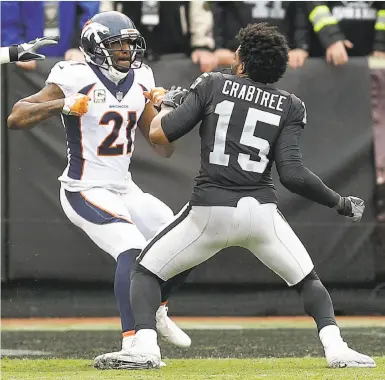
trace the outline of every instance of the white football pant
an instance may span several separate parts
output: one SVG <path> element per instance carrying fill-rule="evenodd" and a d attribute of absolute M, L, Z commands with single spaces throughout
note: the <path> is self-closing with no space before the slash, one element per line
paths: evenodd
<path fill-rule="evenodd" d="M 173 219 L 173 211 L 161 201 L 150 194 L 144 192 L 132 181 L 128 193 L 121 194 L 113 191 L 101 188 L 94 188 L 79 192 L 69 192 L 62 187 L 60 191 L 60 201 L 65 213 L 72 223 L 79 227 L 103 250 L 116 259 L 119 254 L 130 249 L 143 249 L 147 241 L 154 236 L 157 231 L 163 227 Z"/>
<path fill-rule="evenodd" d="M 209 259 L 222 249 L 233 246 L 243 247 L 251 251 L 259 260 L 283 279 L 290 286 L 297 284 L 310 273 L 314 266 L 306 250 L 296 235 L 277 209 L 276 203 L 261 204 L 255 199 L 251 197 L 245 197 L 240 199 L 236 207 L 212 206 L 185 206 L 169 225 L 159 232 L 148 244 L 140 256 L 142 265 L 165 281 L 176 275 Z"/>

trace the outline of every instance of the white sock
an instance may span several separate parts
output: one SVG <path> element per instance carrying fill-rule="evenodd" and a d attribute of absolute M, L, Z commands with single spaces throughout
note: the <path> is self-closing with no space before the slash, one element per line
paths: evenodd
<path fill-rule="evenodd" d="M 344 344 L 344 342 L 341 336 L 339 327 L 335 325 L 328 325 L 321 329 L 319 333 L 319 337 L 325 349 L 327 349 L 334 346 L 339 346 L 343 344 Z"/>
<path fill-rule="evenodd" d="M 157 310 L 156 315 L 159 316 L 163 316 L 167 311 L 167 303 L 163 304 L 161 304 Z"/>
<path fill-rule="evenodd" d="M 133 341 L 135 337 L 135 335 L 133 335 L 129 336 L 123 337 L 122 342 L 122 350 L 129 350 L 131 348 Z"/>
<path fill-rule="evenodd" d="M 136 338 L 136 343 L 140 344 L 142 343 L 147 345 L 148 344 L 153 344 L 157 345 L 157 333 L 155 330 L 149 329 L 142 329 L 138 331 L 137 331 L 135 336 Z"/>

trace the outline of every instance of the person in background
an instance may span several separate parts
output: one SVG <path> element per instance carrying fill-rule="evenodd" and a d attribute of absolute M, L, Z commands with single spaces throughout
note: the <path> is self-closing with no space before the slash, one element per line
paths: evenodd
<path fill-rule="evenodd" d="M 309 31 L 310 35 L 310 55 L 315 57 L 326 56 L 326 60 L 336 65 L 342 65 L 348 62 L 348 56 L 364 56 L 371 55 L 381 58 L 385 58 L 385 2 L 379 1 L 339 1 L 321 2 L 307 1 L 301 3 L 308 13 L 310 21 L 313 27 L 313 32 Z"/>
<path fill-rule="evenodd" d="M 34 39 L 40 36 L 49 37 L 57 36 L 61 39 L 58 44 L 54 46 L 44 47 L 41 51 L 42 54 L 51 57 L 65 57 L 66 60 L 83 60 L 84 58 L 78 47 L 79 45 L 78 36 L 82 27 L 88 19 L 98 12 L 99 8 L 99 2 L 95 1 L 5 1 L 1 3 L 1 13 L 2 33 L 1 40 L 2 46 L 7 46 L 20 43 Z M 36 66 L 36 61 L 30 61 L 28 62 L 17 62 L 16 64 L 26 70 L 34 70 Z"/>
<path fill-rule="evenodd" d="M 289 66 L 293 68 L 297 68 L 302 66 L 308 56 L 309 42 L 309 25 L 306 10 L 302 6 L 298 6 L 296 2 L 268 1 L 246 1 L 228 2 L 223 1 L 221 2 L 210 2 L 211 7 L 214 19 L 214 35 L 216 48 L 215 53 L 219 64 L 226 65 L 231 65 L 234 58 L 234 53 L 238 47 L 238 43 L 234 37 L 239 29 L 251 23 L 267 22 L 272 25 L 277 26 L 282 33 L 287 37 L 290 46 L 289 57 Z"/>
<path fill-rule="evenodd" d="M 150 61 L 158 60 L 161 55 L 177 53 L 182 53 L 190 56 L 192 61 L 200 66 L 201 72 L 211 72 L 217 65 L 217 60 L 214 54 L 213 19 L 211 11 L 205 6 L 203 1 L 153 1 L 131 2 L 122 1 L 124 2 L 113 2 L 115 9 L 125 14 L 129 14 L 136 26 L 141 30 L 143 35 L 151 49 L 147 49 L 147 57 Z"/>
<path fill-rule="evenodd" d="M 376 171 L 376 180 L 375 203 L 378 222 L 385 223 L 385 70 L 381 68 L 371 70 L 371 103 L 372 109 L 373 131 L 374 155 Z M 385 235 L 382 232 L 381 235 Z"/>

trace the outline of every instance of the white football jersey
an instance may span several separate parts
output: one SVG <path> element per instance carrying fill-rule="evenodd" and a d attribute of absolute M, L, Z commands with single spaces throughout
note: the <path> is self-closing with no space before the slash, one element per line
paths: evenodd
<path fill-rule="evenodd" d="M 52 69 L 46 83 L 53 83 L 59 86 L 66 97 L 79 93 L 87 95 L 91 98 L 87 113 L 82 117 L 62 115 L 62 120 L 66 131 L 68 164 L 62 175 L 59 179 L 68 191 L 79 191 L 94 187 L 102 187 L 121 192 L 126 192 L 130 176 L 128 171 L 131 158 L 134 148 L 135 132 L 139 118 L 144 110 L 146 100 L 143 94 L 144 89 L 150 91 L 155 85 L 152 70 L 147 66 L 143 64 L 141 68 L 131 70 L 125 79 L 117 85 L 106 77 L 98 67 L 86 63 L 71 61 L 57 63 Z"/>

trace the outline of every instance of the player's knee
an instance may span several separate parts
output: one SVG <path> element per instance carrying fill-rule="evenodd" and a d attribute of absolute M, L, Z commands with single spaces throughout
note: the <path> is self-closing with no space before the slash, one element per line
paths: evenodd
<path fill-rule="evenodd" d="M 137 260 L 132 271 L 131 272 L 131 280 L 133 280 L 135 276 L 139 275 L 143 275 L 152 277 L 157 280 L 159 284 L 163 284 L 165 282 L 157 276 L 157 275 L 150 271 L 142 265 Z"/>
<path fill-rule="evenodd" d="M 313 268 L 311 272 L 303 279 L 300 282 L 293 286 L 299 294 L 301 291 L 303 286 L 307 281 L 311 281 L 320 280 L 314 268 Z"/>
<path fill-rule="evenodd" d="M 140 254 L 141 250 L 137 249 L 131 249 L 121 253 L 117 258 L 117 264 L 115 272 L 115 278 L 114 282 L 115 292 L 119 290 L 122 286 L 125 290 L 128 285 L 129 287 L 130 276 L 138 255 Z"/>
<path fill-rule="evenodd" d="M 116 258 L 117 264 L 120 266 L 128 267 L 132 268 L 134 262 L 139 255 L 141 251 L 141 249 L 130 249 L 120 253 Z"/>

